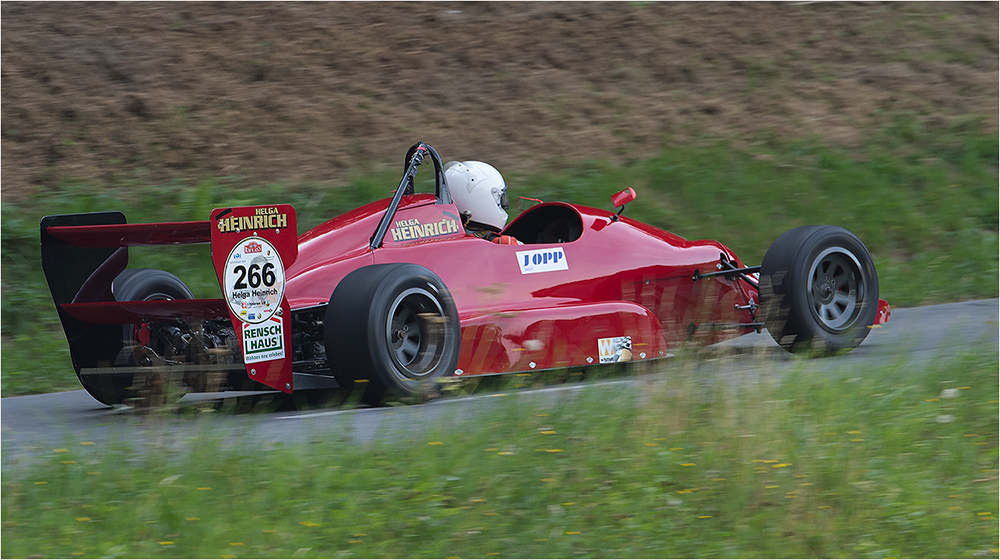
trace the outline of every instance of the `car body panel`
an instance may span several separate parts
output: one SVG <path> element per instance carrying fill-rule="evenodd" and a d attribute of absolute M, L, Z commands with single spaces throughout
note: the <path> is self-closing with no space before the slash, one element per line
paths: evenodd
<path fill-rule="evenodd" d="M 325 304 L 340 278 L 364 264 L 417 263 L 433 271 L 444 281 L 456 303 L 462 325 L 462 352 L 458 368 L 465 376 L 598 364 L 598 339 L 632 336 L 633 359 L 662 357 L 668 349 L 694 337 L 707 343 L 749 332 L 748 326 L 698 331 L 704 324 L 749 324 L 754 321 L 749 312 L 735 309 L 756 296 L 755 291 L 723 277 L 692 281 L 695 270 L 714 270 L 721 256 L 740 262 L 725 246 L 713 241 L 690 241 L 611 212 L 564 203 L 547 203 L 530 208 L 510 224 L 505 232 L 529 231 L 517 225 L 538 215 L 570 216 L 578 222 L 578 237 L 567 242 L 501 246 L 464 233 L 455 204 L 437 204 L 433 195 L 405 195 L 379 248 L 369 252 L 364 250 L 385 206 L 378 202 L 322 225 L 300 236 L 299 258 L 289 271 L 287 291 L 292 309 Z"/>

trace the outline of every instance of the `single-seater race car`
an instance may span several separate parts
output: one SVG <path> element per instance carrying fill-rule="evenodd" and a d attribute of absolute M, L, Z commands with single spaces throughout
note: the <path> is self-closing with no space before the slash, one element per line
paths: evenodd
<path fill-rule="evenodd" d="M 879 298 L 876 270 L 866 245 L 845 229 L 824 225 L 797 227 L 776 238 L 759 266 L 746 266 L 730 249 L 715 241 L 690 241 L 623 215 L 623 209 L 637 197 L 631 187 L 611 196 L 615 212 L 562 202 L 539 203 L 522 212 L 501 231 L 522 244 L 496 244 L 467 233 L 448 186 L 441 158 L 431 146 L 419 142 L 408 154 L 404 175 L 393 197 L 361 206 L 298 235 L 293 207 L 284 204 L 214 209 L 206 221 L 129 225 L 120 211 L 46 216 L 40 223 L 43 268 L 69 343 L 73 364 L 84 388 L 97 400 L 110 405 L 131 401 L 170 381 L 190 391 L 339 388 L 358 391 L 366 402 L 377 404 L 387 397 L 423 396 L 442 378 L 525 372 L 664 358 L 672 348 L 692 342 L 710 344 L 766 328 L 777 343 L 788 351 L 826 354 L 858 347 L 873 325 L 889 320 L 889 305 Z M 128 268 L 128 246 L 211 243 L 212 257 L 224 298 L 196 299 L 178 276 L 162 270 Z M 433 163 L 435 193 L 419 194 L 413 191 L 419 165 Z"/>

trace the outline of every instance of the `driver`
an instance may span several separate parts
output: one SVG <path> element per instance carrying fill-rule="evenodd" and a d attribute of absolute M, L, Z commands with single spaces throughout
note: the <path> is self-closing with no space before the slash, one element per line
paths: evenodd
<path fill-rule="evenodd" d="M 506 223 L 509 206 L 506 192 L 507 187 L 499 171 L 485 162 L 473 161 L 459 162 L 453 161 L 447 163 L 444 168 L 445 180 L 462 217 L 462 222 L 468 234 L 496 243 L 508 245 L 522 245 L 520 241 L 511 236 L 498 234 Z"/>

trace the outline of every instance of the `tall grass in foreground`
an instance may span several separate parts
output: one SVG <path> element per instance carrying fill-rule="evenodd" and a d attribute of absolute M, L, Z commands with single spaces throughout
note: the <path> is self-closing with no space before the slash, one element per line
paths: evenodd
<path fill-rule="evenodd" d="M 108 447 L 71 442 L 28 465 L 6 465 L 2 483 L 2 557 L 758 557 L 997 557 L 998 359 L 992 343 L 979 350 L 956 351 L 925 364 L 900 363 L 863 371 L 830 368 L 824 360 L 796 361 L 781 374 L 766 371 L 736 379 L 717 376 L 705 362 L 675 362 L 642 385 L 595 386 L 558 401 L 512 396 L 482 400 L 483 413 L 470 422 L 457 415 L 427 429 L 365 445 L 319 439 L 310 444 L 273 446 L 249 439 L 228 441 L 207 434 L 185 447 L 125 441 Z"/>
<path fill-rule="evenodd" d="M 858 234 L 873 253 L 880 278 L 880 295 L 898 307 L 998 296 L 998 145 L 996 135 L 980 132 L 975 122 L 945 130 L 926 128 L 901 118 L 893 127 L 873 133 L 868 145 L 855 154 L 814 142 L 789 143 L 766 137 L 738 151 L 722 141 L 707 141 L 701 146 L 672 146 L 659 156 L 622 165 L 594 161 L 553 174 L 524 177 L 507 174 L 511 199 L 526 196 L 610 208 L 610 194 L 632 184 L 640 197 L 625 214 L 691 239 L 712 238 L 722 241 L 750 264 L 759 264 L 770 243 L 785 230 L 804 224 L 837 224 Z M 396 164 L 389 169 L 367 167 L 351 171 L 348 186 L 336 188 L 313 185 L 256 184 L 246 178 L 228 177 L 147 186 L 138 178 L 122 178 L 119 185 L 100 189 L 76 184 L 2 207 L 2 396 L 10 396 L 80 388 L 40 266 L 38 222 L 43 214 L 122 210 L 131 222 L 205 220 L 213 207 L 267 203 L 292 203 L 297 209 L 300 232 L 364 203 L 386 197 L 399 181 Z M 178 273 L 198 297 L 221 297 L 207 245 L 132 248 L 129 266 L 159 268 Z M 431 173 L 423 172 L 420 192 L 432 192 Z"/>

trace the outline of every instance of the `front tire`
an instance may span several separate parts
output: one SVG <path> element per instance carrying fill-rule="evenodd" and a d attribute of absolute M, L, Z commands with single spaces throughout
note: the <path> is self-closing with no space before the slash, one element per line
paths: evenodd
<path fill-rule="evenodd" d="M 443 281 L 427 268 L 415 264 L 395 263 L 365 267 L 348 274 L 338 285 L 330 299 L 324 324 L 328 363 L 339 385 L 349 391 L 358 380 L 368 380 L 361 400 L 377 406 L 386 397 L 408 397 L 420 399 L 434 392 L 434 378 L 453 375 L 458 362 L 460 342 L 460 328 L 455 304 Z"/>
<path fill-rule="evenodd" d="M 845 229 L 833 226 L 804 226 L 787 231 L 776 239 L 764 257 L 761 268 L 760 297 L 766 328 L 779 345 L 794 353 L 813 352 L 828 354 L 857 347 L 866 337 L 875 318 L 878 306 L 878 281 L 873 259 L 862 241 Z"/>

